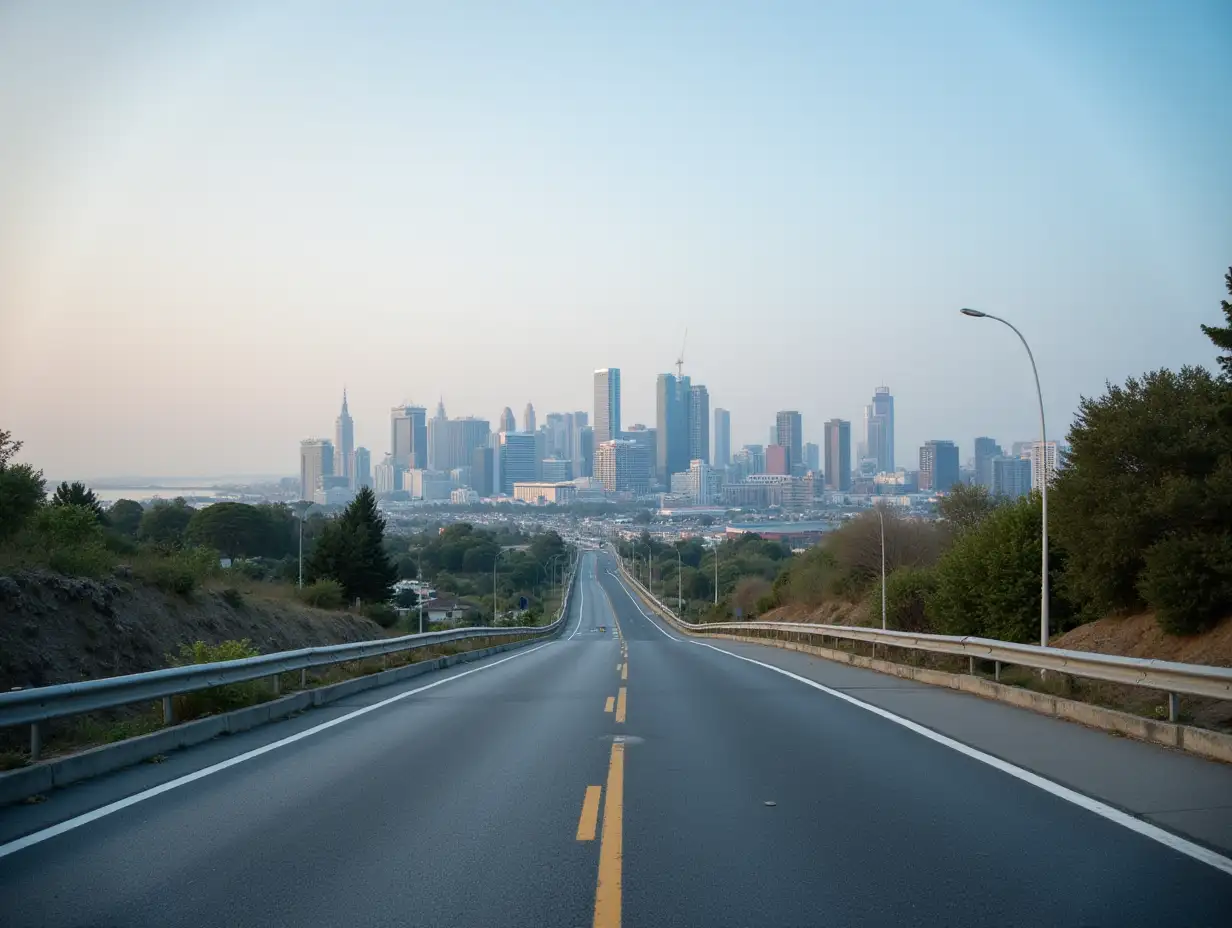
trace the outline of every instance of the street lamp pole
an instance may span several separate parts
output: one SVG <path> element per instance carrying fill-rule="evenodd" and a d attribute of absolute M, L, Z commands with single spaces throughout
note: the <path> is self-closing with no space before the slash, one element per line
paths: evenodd
<path fill-rule="evenodd" d="M 717 608 L 718 602 L 719 576 L 719 545 L 716 544 L 714 552 L 715 570 L 714 593 L 714 604 Z"/>
<path fill-rule="evenodd" d="M 677 613 L 678 617 L 683 621 L 682 615 L 683 611 L 682 586 L 682 564 L 679 546 L 677 544 L 676 551 L 678 562 L 678 569 L 677 573 L 678 581 L 678 590 Z"/>
<path fill-rule="evenodd" d="M 1031 348 L 1022 333 L 1010 322 L 996 315 L 969 308 L 963 308 L 959 311 L 964 315 L 975 318 L 988 318 L 1003 323 L 1014 331 L 1026 349 L 1032 367 L 1037 393 L 1040 421 L 1040 449 L 1039 453 L 1042 518 L 1041 595 L 1040 644 L 1044 647 L 1048 647 L 1050 622 L 1049 609 L 1049 563 L 1048 540 L 1048 514 L 1047 501 L 1048 489 L 1047 444 L 1044 407 L 1038 371 Z"/>
<path fill-rule="evenodd" d="M 419 634 L 424 634 L 423 619 L 423 591 L 421 561 L 422 561 L 422 548 L 416 549 L 417 572 L 417 584 L 416 597 L 418 610 L 419 628 Z"/>
<path fill-rule="evenodd" d="M 885 537 L 884 518 L 881 505 L 879 504 L 875 506 L 880 522 L 881 546 L 881 592 L 882 630 L 887 630 L 887 621 L 886 614 L 887 610 L 885 554 Z"/>
<path fill-rule="evenodd" d="M 493 625 L 497 625 L 497 566 L 500 554 L 504 551 L 499 547 L 494 559 L 493 572 Z"/>

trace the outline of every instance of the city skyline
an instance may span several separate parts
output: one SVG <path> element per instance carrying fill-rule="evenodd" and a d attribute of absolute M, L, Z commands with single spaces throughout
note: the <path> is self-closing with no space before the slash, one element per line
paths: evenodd
<path fill-rule="evenodd" d="M 502 407 L 593 411 L 593 369 L 620 366 L 624 422 L 654 422 L 656 375 L 673 369 L 688 329 L 685 373 L 732 415 L 731 444 L 762 443 L 776 410 L 798 409 L 809 444 L 832 417 L 851 421 L 857 440 L 871 389 L 888 383 L 897 399 L 896 464 L 905 466 L 928 439 L 985 436 L 1006 443 L 1038 434 L 1031 368 L 1011 331 L 958 315 L 963 305 L 1003 315 L 1022 329 L 1038 361 L 1050 436 L 1063 441 L 1080 399 L 1152 369 L 1213 362 L 1199 325 L 1216 317 L 1232 233 L 1232 177 L 1226 169 L 1229 5 L 1088 2 L 1011 2 L 885 9 L 806 3 L 782 11 L 742 6 L 540 10 L 391 7 L 373 18 L 321 4 L 300 10 L 207 4 L 188 12 L 155 4 L 9 4 L 0 9 L 0 120 L 8 129 L 0 182 L 0 405 L 5 427 L 26 443 L 20 456 L 55 476 L 288 473 L 288 447 L 331 428 L 345 384 L 357 445 L 382 453 L 390 405 L 411 399 L 432 410 L 443 392 L 451 407 L 494 422 Z"/>

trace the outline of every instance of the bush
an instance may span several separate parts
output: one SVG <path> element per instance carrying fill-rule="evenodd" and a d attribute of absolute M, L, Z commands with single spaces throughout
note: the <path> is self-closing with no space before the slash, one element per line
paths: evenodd
<path fill-rule="evenodd" d="M 385 603 L 373 603 L 363 607 L 362 614 L 384 628 L 389 628 L 396 624 L 399 616 L 396 609 Z"/>
<path fill-rule="evenodd" d="M 247 682 L 227 685 L 175 697 L 176 718 L 185 720 L 205 715 L 228 711 L 261 701 L 269 689 L 262 689 L 262 681 L 255 680 Z M 241 659 L 258 656 L 260 652 L 247 639 L 237 640 L 225 640 L 214 646 L 200 641 L 181 646 L 178 655 L 168 657 L 171 666 L 183 666 Z"/>
<path fill-rule="evenodd" d="M 220 593 L 222 600 L 232 607 L 237 609 L 241 608 L 244 604 L 243 596 L 240 590 L 233 587 L 228 587 Z"/>
<path fill-rule="evenodd" d="M 886 611 L 888 628 L 914 632 L 928 632 L 933 629 L 927 615 L 928 598 L 935 592 L 937 584 L 935 572 L 930 568 L 918 568 L 904 567 L 895 571 L 886 578 Z M 875 589 L 870 599 L 869 616 L 877 616 L 880 611 L 880 589 Z"/>
<path fill-rule="evenodd" d="M 1193 634 L 1212 626 L 1232 611 L 1232 540 L 1225 534 L 1200 534 L 1166 537 L 1146 550 L 1143 570 L 1139 580 L 1139 591 L 1149 606 L 1156 610 L 1158 622 L 1164 631 L 1173 634 Z"/>
<path fill-rule="evenodd" d="M 134 567 L 136 575 L 164 591 L 184 596 L 192 592 L 206 579 L 218 571 L 218 560 L 216 552 L 203 548 L 195 548 L 164 554 L 148 550 Z"/>
<path fill-rule="evenodd" d="M 342 585 L 333 579 L 322 579 L 302 588 L 298 593 L 301 600 L 308 605 L 324 609 L 340 609 L 344 602 L 344 595 Z"/>

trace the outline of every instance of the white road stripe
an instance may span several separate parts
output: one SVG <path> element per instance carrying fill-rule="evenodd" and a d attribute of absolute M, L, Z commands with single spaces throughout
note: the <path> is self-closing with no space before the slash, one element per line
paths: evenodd
<path fill-rule="evenodd" d="M 994 768 L 1176 851 L 1232 876 L 1232 860 L 1206 848 L 1104 803 L 902 717 L 782 668 L 699 641 L 690 641 L 695 644 L 778 673 L 879 716 L 975 760 Z"/>
<path fill-rule="evenodd" d="M 669 639 L 678 642 L 684 640 L 675 637 L 670 634 L 653 619 L 641 606 L 620 576 L 610 570 L 606 572 L 617 580 L 618 584 L 630 599 L 641 614 L 654 628 L 658 630 Z"/>
<path fill-rule="evenodd" d="M 444 684 L 494 667 L 548 646 L 552 642 L 547 642 L 504 658 L 407 691 L 325 722 L 311 728 L 196 771 L 114 802 L 89 812 L 25 836 L 0 846 L 0 859 L 164 793 L 250 760 L 409 697 Z"/>
<path fill-rule="evenodd" d="M 584 582 L 578 584 L 579 594 L 579 600 L 578 621 L 577 626 L 567 640 L 572 640 L 581 629 L 584 616 Z M 582 570 L 579 564 L 578 571 Z"/>

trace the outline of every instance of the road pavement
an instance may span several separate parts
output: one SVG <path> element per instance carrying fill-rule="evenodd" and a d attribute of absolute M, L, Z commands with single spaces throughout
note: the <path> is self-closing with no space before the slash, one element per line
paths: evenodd
<path fill-rule="evenodd" d="M 1202 846 L 1175 847 L 1069 798 L 1060 776 L 1036 783 L 976 756 L 978 751 L 935 734 L 954 710 L 918 731 L 903 723 L 911 706 L 869 711 L 864 702 L 896 695 L 821 689 L 806 682 L 836 666 L 785 666 L 800 656 L 765 647 L 682 640 L 650 619 L 616 575 L 608 554 L 584 554 L 566 629 L 559 639 L 364 694 L 322 710 L 54 793 L 41 805 L 0 808 L 0 923 L 15 926 L 347 925 L 740 926 L 1225 925 L 1232 902 L 1232 863 Z M 1154 763 L 1146 747 L 1086 731 L 1120 757 Z M 1197 761 L 1201 791 L 1219 790 L 1223 768 Z M 1067 723 L 1040 718 L 1065 744 Z M 1046 756 L 1047 728 L 1035 734 Z"/>

